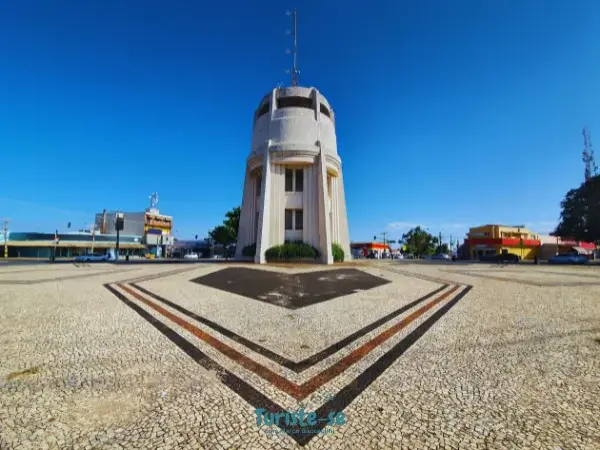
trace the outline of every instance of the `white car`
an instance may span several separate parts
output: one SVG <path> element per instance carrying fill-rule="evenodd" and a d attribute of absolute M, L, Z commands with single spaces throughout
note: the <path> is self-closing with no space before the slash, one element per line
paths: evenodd
<path fill-rule="evenodd" d="M 79 262 L 104 262 L 109 260 L 110 256 L 105 254 L 95 253 L 91 254 L 88 254 L 82 255 L 75 257 L 74 261 Z"/>
<path fill-rule="evenodd" d="M 191 253 L 184 255 L 184 259 L 199 259 L 198 254 L 194 253 Z"/>

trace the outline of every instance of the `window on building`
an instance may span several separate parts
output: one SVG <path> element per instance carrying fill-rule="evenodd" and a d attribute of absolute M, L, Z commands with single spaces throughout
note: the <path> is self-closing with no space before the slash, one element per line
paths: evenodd
<path fill-rule="evenodd" d="M 303 169 L 286 169 L 285 174 L 285 192 L 303 192 Z"/>
<path fill-rule="evenodd" d="M 331 118 L 331 116 L 330 112 L 327 107 L 323 104 L 320 104 L 320 112 L 329 118 Z"/>
<path fill-rule="evenodd" d="M 302 192 L 303 190 L 303 169 L 298 169 L 296 170 L 295 171 L 295 191 L 298 192 Z"/>
<path fill-rule="evenodd" d="M 285 230 L 293 230 L 293 210 L 289 209 L 285 209 Z"/>
<path fill-rule="evenodd" d="M 258 175 L 256 179 L 256 195 L 258 198 L 261 194 L 262 180 L 262 175 Z"/>
<path fill-rule="evenodd" d="M 282 108 L 295 107 L 302 108 L 313 109 L 313 102 L 312 98 L 306 97 L 282 97 L 277 99 L 277 109 Z"/>
<path fill-rule="evenodd" d="M 295 230 L 299 231 L 303 230 L 303 211 L 301 210 L 285 209 L 285 231 L 291 231 Z"/>
<path fill-rule="evenodd" d="M 285 172 L 285 191 L 288 192 L 293 192 L 293 188 L 294 184 L 293 182 L 294 172 L 292 169 L 286 169 Z"/>
<path fill-rule="evenodd" d="M 270 104 L 268 102 L 264 104 L 256 111 L 256 116 L 255 114 L 256 119 L 260 118 L 261 117 L 269 112 Z"/>

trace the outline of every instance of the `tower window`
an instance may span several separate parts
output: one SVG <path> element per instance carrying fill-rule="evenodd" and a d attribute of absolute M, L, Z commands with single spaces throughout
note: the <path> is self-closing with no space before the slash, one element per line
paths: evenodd
<path fill-rule="evenodd" d="M 285 231 L 291 231 L 295 230 L 299 231 L 303 230 L 303 211 L 301 210 L 285 209 Z"/>
<path fill-rule="evenodd" d="M 262 179 L 262 175 L 258 175 L 256 179 L 256 197 L 258 197 L 261 195 Z"/>
<path fill-rule="evenodd" d="M 312 98 L 304 97 L 282 97 L 277 99 L 277 109 L 281 108 L 296 107 L 302 108 L 313 109 L 313 102 Z"/>
<path fill-rule="evenodd" d="M 298 192 L 302 192 L 303 190 L 303 171 L 302 169 L 299 169 L 295 170 L 295 191 Z"/>
<path fill-rule="evenodd" d="M 326 116 L 331 119 L 331 115 L 329 110 L 324 104 L 320 104 L 320 112 Z"/>
<path fill-rule="evenodd" d="M 266 103 L 261 106 L 256 112 L 255 118 L 257 119 L 266 114 L 269 112 L 270 104 L 271 103 Z"/>
<path fill-rule="evenodd" d="M 303 169 L 285 169 L 285 192 L 303 192 Z"/>
<path fill-rule="evenodd" d="M 295 230 L 303 230 L 303 211 L 301 210 L 296 210 L 295 213 Z"/>

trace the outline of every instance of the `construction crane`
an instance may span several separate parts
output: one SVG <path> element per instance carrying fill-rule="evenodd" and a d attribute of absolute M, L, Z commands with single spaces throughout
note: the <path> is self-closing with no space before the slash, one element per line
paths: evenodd
<path fill-rule="evenodd" d="M 582 155 L 582 159 L 585 165 L 584 174 L 585 181 L 589 180 L 593 177 L 597 175 L 597 166 L 595 161 L 594 152 L 591 141 L 588 128 L 584 126 L 582 132 L 584 139 L 584 149 Z"/>

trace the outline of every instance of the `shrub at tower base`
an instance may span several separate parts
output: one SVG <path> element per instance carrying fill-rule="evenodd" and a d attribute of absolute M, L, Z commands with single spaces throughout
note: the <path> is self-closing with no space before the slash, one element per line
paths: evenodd
<path fill-rule="evenodd" d="M 332 246 L 332 253 L 334 262 L 343 262 L 345 257 L 345 253 L 341 246 L 337 243 L 333 243 Z"/>
<path fill-rule="evenodd" d="M 281 245 L 274 246 L 266 250 L 265 257 L 268 262 L 301 260 L 314 260 L 319 256 L 319 252 L 311 246 L 305 243 L 299 241 L 297 242 L 287 242 Z"/>

